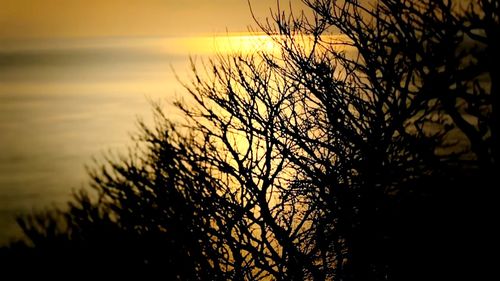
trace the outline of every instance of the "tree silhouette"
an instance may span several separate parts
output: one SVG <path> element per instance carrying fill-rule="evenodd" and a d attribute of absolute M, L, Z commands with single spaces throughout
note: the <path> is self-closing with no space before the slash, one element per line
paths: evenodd
<path fill-rule="evenodd" d="M 210 178 L 189 156 L 189 139 L 178 136 L 173 126 L 158 112 L 158 130 L 152 131 L 142 124 L 142 131 L 140 143 L 129 155 L 118 160 L 109 160 L 108 164 L 91 171 L 94 193 L 81 192 L 76 194 L 66 210 L 55 210 L 23 216 L 17 220 L 31 244 L 19 242 L 4 250 L 4 257 L 15 257 L 2 262 L 7 264 L 53 268 L 88 270 L 96 273 L 103 272 L 114 273 L 114 276 L 125 276 L 129 273 L 141 273 L 154 276 L 159 272 L 168 279 L 192 280 L 221 278 L 227 270 L 222 270 L 223 266 L 212 262 L 209 257 L 213 251 L 210 230 L 211 211 L 221 211 L 213 197 Z"/>
<path fill-rule="evenodd" d="M 479 276 L 492 219 L 492 188 L 498 184 L 493 172 L 498 171 L 498 62 L 499 1 L 487 0 L 466 4 L 458 1 L 402 0 L 358 1 L 304 0 L 309 13 L 295 14 L 278 6 L 267 21 L 256 23 L 274 42 L 280 51 L 216 57 L 201 68 L 193 62 L 193 80 L 184 84 L 193 102 L 176 102 L 187 118 L 186 128 L 179 130 L 157 109 L 159 120 L 155 131 L 143 126 L 143 147 L 120 161 L 113 161 L 92 175 L 97 199 L 81 194 L 75 197 L 67 210 L 31 215 L 18 220 L 34 247 L 20 243 L 3 250 L 5 256 L 29 257 L 37 264 L 44 255 L 64 264 L 68 255 L 78 260 L 77 264 L 109 269 L 109 263 L 125 264 L 128 270 L 158 271 L 176 279 L 287 280 L 411 280 L 445 279 L 469 273 Z"/>

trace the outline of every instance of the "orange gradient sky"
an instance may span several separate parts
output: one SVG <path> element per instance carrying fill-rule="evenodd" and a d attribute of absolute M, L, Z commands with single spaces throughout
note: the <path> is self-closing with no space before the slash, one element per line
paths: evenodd
<path fill-rule="evenodd" d="M 203 34 L 207 35 L 229 31 L 234 32 L 247 31 L 249 25 L 254 25 L 250 12 L 247 0 L 0 0 L 0 39 L 19 38 L 57 38 L 80 37 L 100 37 L 149 36 L 187 36 Z M 250 0 L 253 9 L 257 17 L 264 20 L 269 14 L 269 8 L 276 6 L 276 0 Z M 289 7 L 289 1 L 280 1 L 283 6 Z M 292 0 L 293 5 L 301 3 L 297 0 Z"/>

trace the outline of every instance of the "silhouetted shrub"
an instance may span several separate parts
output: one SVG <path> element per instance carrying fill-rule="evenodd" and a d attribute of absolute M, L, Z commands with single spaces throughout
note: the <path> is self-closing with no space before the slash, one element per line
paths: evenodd
<path fill-rule="evenodd" d="M 97 200 L 81 194 L 72 201 L 68 210 L 36 214 L 20 219 L 20 224 L 33 245 L 13 245 L 6 255 L 29 256 L 35 263 L 47 255 L 57 263 L 67 264 L 69 255 L 82 264 L 107 268 L 109 263 L 122 265 L 121 270 L 160 270 L 168 278 L 186 279 L 279 280 L 412 280 L 446 279 L 467 274 L 479 279 L 493 217 L 491 189 L 498 183 L 493 173 L 498 170 L 498 62 L 499 1 L 486 0 L 466 5 L 459 1 L 433 1 L 381 0 L 376 2 L 317 0 L 304 0 L 312 16 L 277 9 L 268 21 L 258 24 L 280 50 L 272 53 L 258 52 L 217 58 L 207 63 L 202 73 L 193 62 L 193 81 L 185 84 L 193 103 L 177 102 L 186 115 L 187 131 L 180 132 L 158 111 L 161 120 L 153 132 L 143 126 L 145 147 L 93 174 Z"/>

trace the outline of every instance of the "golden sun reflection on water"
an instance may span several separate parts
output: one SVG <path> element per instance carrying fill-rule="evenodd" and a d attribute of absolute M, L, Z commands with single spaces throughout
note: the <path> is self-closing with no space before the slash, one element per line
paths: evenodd
<path fill-rule="evenodd" d="M 243 54 L 266 53 L 275 54 L 280 53 L 281 47 L 280 42 L 287 39 L 283 36 L 278 35 L 272 36 L 264 34 L 242 33 L 231 34 L 208 36 L 186 37 L 171 38 L 165 39 L 163 43 L 165 48 L 170 52 L 174 51 L 185 54 L 198 55 L 210 55 L 217 54 L 222 55 Z M 305 35 L 294 36 L 295 43 L 304 48 L 305 51 L 310 51 L 314 40 L 313 36 Z M 332 43 L 345 43 L 349 41 L 345 36 L 339 35 L 325 35 L 321 37 L 321 44 L 325 43 L 328 45 Z M 350 48 L 345 45 L 338 45 L 337 50 L 347 50 Z"/>
<path fill-rule="evenodd" d="M 170 53 L 173 52 L 198 56 L 198 55 L 202 56 L 218 54 L 220 55 L 241 54 L 248 54 L 258 52 L 276 52 L 279 48 L 274 39 L 266 35 L 260 34 L 239 33 L 235 34 L 208 36 L 187 37 L 169 38 L 163 40 L 163 50 Z"/>

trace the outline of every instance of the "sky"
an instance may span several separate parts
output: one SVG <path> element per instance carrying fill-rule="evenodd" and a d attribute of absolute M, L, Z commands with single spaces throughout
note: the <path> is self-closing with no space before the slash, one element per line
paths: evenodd
<path fill-rule="evenodd" d="M 0 0 L 0 39 L 29 38 L 65 38 L 98 37 L 151 36 L 187 36 L 203 34 L 207 35 L 229 31 L 234 32 L 247 32 L 249 24 L 254 26 L 247 0 Z M 276 5 L 276 0 L 251 0 L 252 7 L 259 18 L 265 18 L 269 13 L 269 8 Z"/>

